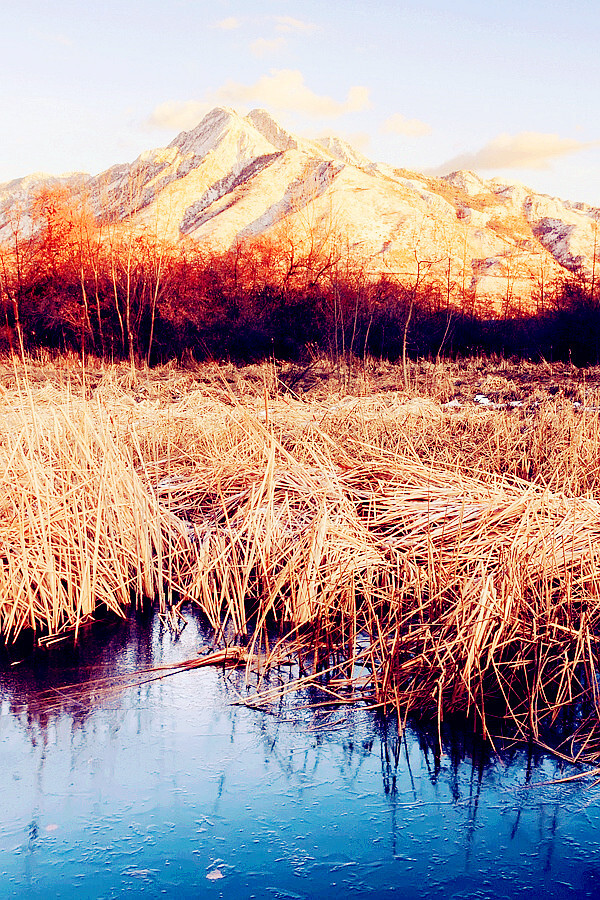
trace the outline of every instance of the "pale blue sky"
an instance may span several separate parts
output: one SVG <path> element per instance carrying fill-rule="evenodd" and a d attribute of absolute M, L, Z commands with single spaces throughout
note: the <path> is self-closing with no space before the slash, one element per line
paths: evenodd
<path fill-rule="evenodd" d="M 417 170 L 447 171 L 459 167 L 473 168 L 484 176 L 518 180 L 542 192 L 600 205 L 600 4 L 595 0 L 574 0 L 569 4 L 547 0 L 505 0 L 483 4 L 469 0 L 369 0 L 169 0 L 0 0 L 0 56 L 4 68 L 0 93 L 0 182 L 39 170 L 56 173 L 79 170 L 95 173 L 114 163 L 132 160 L 143 150 L 168 143 L 180 129 L 191 127 L 211 105 L 230 105 L 242 113 L 262 105 L 286 126 L 307 136 L 340 133 L 373 159 Z"/>

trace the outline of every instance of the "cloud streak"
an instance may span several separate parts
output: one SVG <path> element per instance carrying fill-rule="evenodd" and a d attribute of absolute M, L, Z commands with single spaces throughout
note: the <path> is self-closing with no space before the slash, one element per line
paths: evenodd
<path fill-rule="evenodd" d="M 237 29 L 241 27 L 242 23 L 241 19 L 234 16 L 230 16 L 225 18 L 214 23 L 213 27 L 221 30 L 228 31 Z"/>
<path fill-rule="evenodd" d="M 349 113 L 360 112 L 370 107 L 369 90 L 363 86 L 353 86 L 349 88 L 345 99 L 341 101 L 327 95 L 317 94 L 307 86 L 300 70 L 274 69 L 250 85 L 230 80 L 214 91 L 207 92 L 202 99 L 166 102 L 156 107 L 145 123 L 147 127 L 174 130 L 191 129 L 212 107 L 220 105 L 238 106 L 259 105 L 278 113 L 296 113 L 312 118 L 338 118 Z"/>
<path fill-rule="evenodd" d="M 369 90 L 362 86 L 354 86 L 349 89 L 345 100 L 339 101 L 329 96 L 315 93 L 305 84 L 303 74 L 298 70 L 280 69 L 270 71 L 269 75 L 264 75 L 253 84 L 247 85 L 232 81 L 227 82 L 213 94 L 217 102 L 240 103 L 256 103 L 278 111 L 299 113 L 312 117 L 338 117 L 348 113 L 363 111 L 370 106 Z"/>
<path fill-rule="evenodd" d="M 156 106 L 144 124 L 145 128 L 177 131 L 190 130 L 195 127 L 211 108 L 210 104 L 202 101 L 190 100 L 188 101 L 169 101 Z"/>
<path fill-rule="evenodd" d="M 218 21 L 214 23 L 213 27 L 220 30 L 229 31 L 237 29 L 241 27 L 242 22 L 238 17 L 230 16 Z"/>
<path fill-rule="evenodd" d="M 590 147 L 593 143 L 577 141 L 573 139 L 561 138 L 558 134 L 534 132 L 522 132 L 515 135 L 504 134 L 498 135 L 477 151 L 457 155 L 436 168 L 436 173 L 441 174 L 460 169 L 488 170 L 505 169 L 548 169 L 552 160 L 579 152 Z"/>
<path fill-rule="evenodd" d="M 276 30 L 282 33 L 296 33 L 307 34 L 312 33 L 317 30 L 317 26 L 315 24 L 308 22 L 289 16 L 283 16 L 274 16 L 273 19 L 275 23 Z"/>

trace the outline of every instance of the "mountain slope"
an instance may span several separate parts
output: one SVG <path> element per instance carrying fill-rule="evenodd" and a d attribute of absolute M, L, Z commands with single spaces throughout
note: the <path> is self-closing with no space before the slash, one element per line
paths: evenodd
<path fill-rule="evenodd" d="M 265 110 L 254 110 L 244 118 L 228 108 L 212 110 L 194 129 L 180 134 L 166 147 L 146 152 L 131 164 L 118 165 L 95 177 L 78 175 L 50 181 L 85 195 L 98 219 L 173 240 L 199 241 L 217 250 L 260 236 L 301 244 L 317 240 L 321 246 L 346 254 L 373 274 L 384 272 L 399 278 L 427 277 L 436 280 L 443 290 L 508 306 L 528 299 L 542 285 L 565 271 L 591 276 L 597 254 L 600 210 L 537 194 L 523 186 L 484 180 L 472 172 L 456 172 L 439 179 L 373 163 L 336 136 L 312 141 L 288 133 Z M 31 229 L 30 199 L 48 179 L 32 176 L 0 186 L 0 239 L 8 239 L 17 219 L 24 230 Z"/>

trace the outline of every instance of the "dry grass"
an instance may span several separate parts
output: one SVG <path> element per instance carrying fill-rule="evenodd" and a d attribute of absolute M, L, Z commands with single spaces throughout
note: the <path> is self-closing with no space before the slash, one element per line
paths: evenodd
<path fill-rule="evenodd" d="M 131 452 L 121 440 L 108 411 L 96 403 L 83 403 L 68 395 L 57 395 L 44 386 L 35 395 L 29 382 L 12 394 L 5 393 L 0 449 L 0 630 L 8 639 L 17 637 L 23 629 L 42 630 L 53 636 L 70 627 L 77 633 L 81 623 L 100 606 L 123 615 L 133 598 L 154 597 L 164 609 L 168 593 L 178 589 L 182 565 L 187 565 L 188 532 L 184 524 L 161 505 L 133 465 Z"/>
<path fill-rule="evenodd" d="M 77 625 L 99 605 L 125 613 L 132 597 L 157 598 L 168 609 L 170 593 L 199 603 L 217 632 L 245 640 L 256 701 L 266 702 L 290 687 L 262 676 L 293 649 L 301 668 L 293 686 L 317 683 L 327 696 L 341 703 L 358 697 L 397 712 L 401 723 L 411 712 L 443 718 L 451 713 L 470 714 L 488 734 L 496 730 L 499 709 L 517 735 L 543 739 L 546 727 L 572 718 L 570 756 L 595 757 L 600 705 L 597 682 L 600 574 L 600 504 L 597 500 L 600 418 L 596 409 L 575 410 L 570 398 L 595 391 L 593 372 L 585 385 L 574 371 L 556 392 L 543 367 L 535 384 L 532 370 L 496 372 L 450 366 L 414 369 L 412 397 L 398 389 L 393 369 L 344 373 L 344 387 L 332 377 L 285 392 L 291 370 L 259 369 L 134 372 L 109 367 L 83 373 L 73 360 L 62 368 L 41 366 L 24 373 L 7 368 L 2 379 L 0 625 L 7 639 L 28 627 L 52 633 Z M 457 379 L 476 393 L 483 379 L 499 393 L 513 391 L 525 373 L 535 388 L 517 411 L 442 407 Z"/>

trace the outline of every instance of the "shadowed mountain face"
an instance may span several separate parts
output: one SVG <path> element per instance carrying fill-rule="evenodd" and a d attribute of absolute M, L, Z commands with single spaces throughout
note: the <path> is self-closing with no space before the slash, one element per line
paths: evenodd
<path fill-rule="evenodd" d="M 312 142 L 288 133 L 265 110 L 254 110 L 244 117 L 229 109 L 215 108 L 190 132 L 182 132 L 167 147 L 145 152 L 131 164 L 117 165 L 95 177 L 80 174 L 56 178 L 36 174 L 0 186 L 0 240 L 9 240 L 18 227 L 23 234 L 32 229 L 31 200 L 43 185 L 62 185 L 83 196 L 101 222 L 120 223 L 160 238 L 196 240 L 215 249 L 224 249 L 242 241 L 262 237 L 341 250 L 368 271 L 409 278 L 426 272 L 438 281 L 480 297 L 521 298 L 526 302 L 535 290 L 565 271 L 591 277 L 600 247 L 598 236 L 600 210 L 534 193 L 522 185 L 482 179 L 472 172 L 456 172 L 439 179 L 372 162 L 336 136 Z"/>

